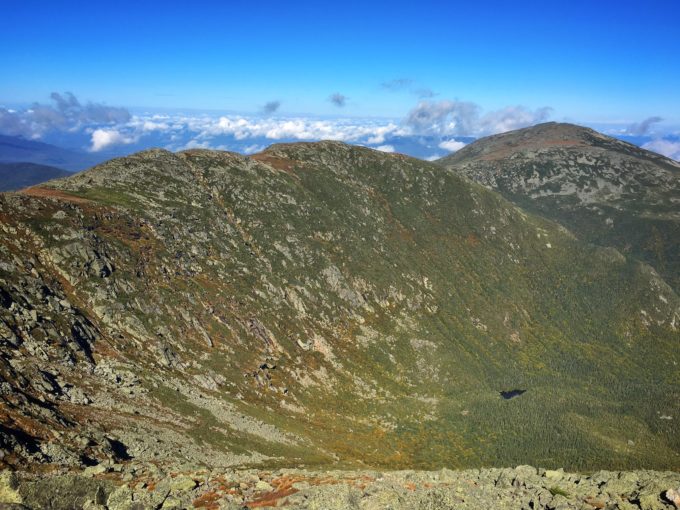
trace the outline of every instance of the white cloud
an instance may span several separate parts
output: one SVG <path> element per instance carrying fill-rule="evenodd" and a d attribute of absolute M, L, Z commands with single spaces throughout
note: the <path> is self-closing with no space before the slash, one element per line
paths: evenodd
<path fill-rule="evenodd" d="M 267 130 L 264 134 L 265 138 L 275 139 L 290 138 L 303 139 L 326 138 L 330 131 L 323 123 L 319 123 L 315 126 L 309 124 L 303 120 L 290 120 L 274 126 Z"/>
<path fill-rule="evenodd" d="M 248 155 L 257 153 L 262 151 L 266 148 L 264 145 L 252 144 L 254 145 L 245 146 L 247 147 L 243 148 L 243 153 Z"/>
<path fill-rule="evenodd" d="M 384 142 L 386 136 L 399 133 L 400 129 L 396 123 L 389 121 L 379 121 L 371 119 L 318 119 L 307 117 L 283 117 L 271 118 L 240 116 L 222 116 L 217 119 L 209 117 L 195 118 L 183 118 L 187 130 L 198 133 L 197 138 L 209 138 L 219 136 L 232 136 L 237 140 L 244 140 L 254 138 L 264 138 L 272 140 L 292 139 L 297 140 L 321 140 L 326 139 L 350 142 L 356 142 L 363 141 L 374 144 Z"/>
<path fill-rule="evenodd" d="M 522 127 L 545 119 L 548 109 L 530 110 L 520 107 L 510 107 L 481 115 L 479 106 L 470 102 L 448 101 L 431 102 L 422 101 L 401 123 L 392 119 L 360 118 L 325 118 L 301 116 L 278 116 L 233 114 L 219 115 L 200 114 L 138 115 L 124 125 L 116 127 L 121 135 L 116 142 L 121 143 L 125 138 L 138 140 L 148 136 L 154 138 L 155 145 L 164 145 L 171 150 L 180 150 L 191 147 L 215 148 L 222 147 L 248 154 L 260 151 L 272 142 L 281 141 L 297 141 L 334 140 L 373 147 L 386 152 L 409 150 L 399 145 L 399 139 L 411 139 L 407 146 L 416 152 L 424 150 L 427 143 L 431 154 L 439 148 L 448 152 L 455 152 L 466 145 L 456 140 L 442 140 L 454 136 L 467 135 L 478 136 Z M 420 135 L 431 135 L 435 139 L 429 142 L 420 139 Z"/>
<path fill-rule="evenodd" d="M 146 132 L 155 131 L 168 131 L 170 126 L 166 123 L 162 122 L 156 122 L 152 120 L 145 120 L 142 125 L 142 130 Z"/>
<path fill-rule="evenodd" d="M 375 149 L 382 152 L 391 153 L 395 151 L 395 150 L 394 146 L 390 145 L 381 145 L 376 147 L 375 148 Z"/>
<path fill-rule="evenodd" d="M 97 129 L 92 132 L 91 139 L 91 143 L 90 152 L 97 152 L 114 145 L 128 144 L 135 143 L 138 139 L 137 137 L 124 135 L 115 129 Z"/>
<path fill-rule="evenodd" d="M 532 111 L 519 107 L 512 107 L 481 115 L 479 106 L 473 103 L 457 101 L 421 101 L 403 120 L 367 118 L 326 118 L 306 116 L 272 115 L 279 103 L 272 101 L 265 113 L 246 115 L 229 114 L 221 115 L 202 113 L 168 113 L 148 112 L 131 116 L 125 109 L 108 107 L 100 104 L 82 104 L 71 94 L 53 94 L 54 107 L 36 104 L 20 113 L 0 108 L 0 132 L 39 137 L 51 130 L 68 131 L 92 152 L 103 151 L 115 146 L 136 144 L 135 149 L 151 146 L 164 146 L 173 150 L 181 150 L 189 147 L 226 148 L 242 151 L 268 145 L 274 141 L 311 141 L 328 139 L 376 147 L 386 150 L 404 150 L 400 138 L 413 138 L 406 145 L 412 148 L 428 145 L 428 152 L 434 151 L 442 139 L 457 135 L 477 135 L 503 131 L 531 124 L 545 116 L 544 110 Z M 412 88 L 415 84 L 409 79 L 396 79 L 383 85 L 387 89 Z M 457 150 L 463 145 L 450 141 L 439 147 L 449 151 Z M 429 141 L 414 139 L 423 135 L 432 135 L 436 139 Z"/>
<path fill-rule="evenodd" d="M 430 156 L 429 156 L 424 159 L 427 161 L 434 161 L 441 158 L 442 156 L 443 155 L 435 154 Z"/>
<path fill-rule="evenodd" d="M 465 146 L 467 144 L 451 139 L 453 140 L 448 140 L 444 141 L 439 144 L 439 147 L 443 149 L 451 152 L 455 152 L 459 150 Z"/>
<path fill-rule="evenodd" d="M 442 100 L 437 102 L 427 101 L 421 101 L 416 107 L 411 110 L 403 123 L 415 134 L 423 134 L 444 135 L 448 134 L 461 135 L 469 135 L 475 132 L 478 128 L 479 107 L 475 104 L 470 102 Z"/>
<path fill-rule="evenodd" d="M 152 112 L 135 115 L 127 122 L 114 125 L 96 125 L 83 129 L 90 151 L 95 152 L 109 149 L 115 146 L 135 144 L 134 150 L 153 145 L 176 151 L 191 148 L 205 148 L 237 151 L 246 154 L 259 152 L 272 143 L 279 141 L 311 141 L 328 139 L 372 147 L 387 152 L 400 151 L 435 160 L 443 155 L 436 151 L 454 152 L 464 147 L 466 143 L 450 138 L 464 135 L 478 136 L 520 128 L 545 120 L 549 113 L 549 109 L 530 110 L 522 107 L 509 107 L 485 113 L 475 104 L 449 101 L 429 102 L 420 103 L 401 124 L 393 119 L 367 118 L 326 118 L 299 116 L 276 116 L 227 114 L 223 115 L 173 113 L 160 115 Z M 645 148 L 680 160 L 680 141 L 674 138 L 658 139 L 645 144 Z M 435 138 L 429 139 L 421 135 L 429 135 Z"/>
<path fill-rule="evenodd" d="M 658 153 L 680 162 L 680 141 L 674 141 L 661 139 L 657 139 L 649 142 L 643 145 L 642 148 Z"/>
<path fill-rule="evenodd" d="M 529 126 L 546 121 L 550 116 L 553 108 L 547 107 L 543 107 L 533 111 L 521 106 L 511 106 L 495 111 L 489 112 L 482 117 L 480 121 L 480 127 L 483 134 L 492 134 L 501 133 Z"/>
<path fill-rule="evenodd" d="M 395 124 L 390 122 L 386 125 L 382 126 L 375 126 L 373 129 L 372 136 L 368 137 L 367 143 L 372 144 L 382 144 L 385 140 L 386 136 L 392 134 L 399 134 L 397 131 L 399 127 Z"/>
<path fill-rule="evenodd" d="M 167 150 L 176 151 L 181 151 L 195 149 L 220 150 L 223 151 L 228 151 L 229 147 L 223 144 L 214 144 L 207 140 L 200 140 L 193 138 L 183 145 L 175 146 L 170 145 L 165 147 Z"/>
<path fill-rule="evenodd" d="M 409 113 L 404 120 L 404 125 L 414 134 L 478 136 L 503 132 L 529 126 L 547 120 L 552 109 L 547 106 L 533 111 L 521 106 L 512 106 L 480 115 L 481 109 L 477 104 L 471 102 L 442 100 L 437 102 L 429 101 L 422 101 L 413 109 Z"/>
<path fill-rule="evenodd" d="M 178 150 L 201 149 L 210 149 L 209 141 L 200 141 L 195 139 L 191 139 Z"/>

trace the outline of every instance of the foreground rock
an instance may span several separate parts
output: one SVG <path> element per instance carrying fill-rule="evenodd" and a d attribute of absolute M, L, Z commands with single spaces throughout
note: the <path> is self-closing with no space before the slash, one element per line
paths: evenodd
<path fill-rule="evenodd" d="M 94 475 L 76 474 L 33 475 L 4 472 L 0 476 L 0 508 L 107 509 L 231 508 L 235 509 L 279 507 L 313 509 L 410 509 L 417 508 L 440 509 L 523 508 L 540 509 L 673 509 L 679 507 L 667 495 L 674 495 L 680 484 L 680 473 L 651 471 L 612 472 L 602 471 L 587 475 L 522 466 L 502 469 L 419 471 L 310 471 L 287 469 L 272 471 L 250 470 L 216 471 L 186 468 L 182 473 L 162 469 L 154 464 L 134 465 L 109 465 L 90 472 Z"/>

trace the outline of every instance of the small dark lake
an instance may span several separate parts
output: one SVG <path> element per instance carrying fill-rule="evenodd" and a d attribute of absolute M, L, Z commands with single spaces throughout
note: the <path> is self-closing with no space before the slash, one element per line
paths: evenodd
<path fill-rule="evenodd" d="M 500 394 L 502 398 L 508 400 L 520 395 L 521 395 L 527 391 L 528 390 L 520 389 L 514 389 L 512 390 L 504 391 L 500 391 Z"/>

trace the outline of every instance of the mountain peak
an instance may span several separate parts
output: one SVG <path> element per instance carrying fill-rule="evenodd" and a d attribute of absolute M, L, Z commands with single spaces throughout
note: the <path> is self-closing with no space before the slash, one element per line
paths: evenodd
<path fill-rule="evenodd" d="M 386 154 L 371 148 L 349 144 L 345 142 L 333 140 L 320 140 L 322 141 L 308 142 L 276 143 L 268 147 L 256 156 L 265 157 L 281 157 L 303 161 L 310 158 L 315 159 L 321 157 L 333 157 L 342 160 L 347 157 L 354 156 L 366 156 L 370 157 L 371 154 Z"/>
<path fill-rule="evenodd" d="M 559 149 L 598 148 L 626 153 L 631 156 L 650 158 L 661 160 L 667 159 L 662 156 L 646 151 L 626 142 L 604 135 L 590 128 L 567 123 L 548 122 L 517 130 L 481 138 L 458 151 L 438 160 L 444 165 L 453 164 L 472 158 L 482 157 L 486 160 L 501 160 L 510 157 L 519 152 L 540 151 Z"/>
<path fill-rule="evenodd" d="M 458 172 L 500 193 L 523 208 L 560 222 L 588 241 L 605 246 L 612 246 L 648 262 L 667 278 L 673 287 L 680 290 L 680 260 L 676 257 L 680 250 L 680 214 L 676 206 L 680 201 L 680 164 L 660 155 L 580 126 L 560 123 L 546 123 L 523 129 L 479 139 L 457 152 L 438 161 L 442 165 Z"/>

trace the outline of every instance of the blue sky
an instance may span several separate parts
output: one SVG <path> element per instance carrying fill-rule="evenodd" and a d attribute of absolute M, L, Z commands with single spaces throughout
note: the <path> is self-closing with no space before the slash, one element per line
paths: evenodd
<path fill-rule="evenodd" d="M 71 91 L 81 98 L 130 107 L 158 107 L 256 111 L 267 101 L 280 100 L 282 113 L 336 114 L 339 109 L 326 99 L 335 91 L 347 96 L 344 114 L 367 116 L 401 116 L 416 103 L 416 89 L 429 89 L 442 98 L 472 101 L 490 110 L 509 105 L 552 106 L 558 117 L 586 121 L 633 121 L 657 114 L 677 122 L 680 118 L 680 1 L 477 2 L 354 2 L 256 2 L 250 1 L 184 2 L 48 2 L 25 0 L 5 5 L 0 40 L 0 61 L 5 78 L 0 81 L 0 101 L 10 105 L 46 99 L 52 91 Z M 411 86 L 390 92 L 380 84 L 401 79 L 412 80 Z"/>
<path fill-rule="evenodd" d="M 664 119 L 648 124 L 659 134 L 677 136 L 680 122 L 680 1 L 601 1 L 449 2 L 441 1 L 339 2 L 171 1 L 51 2 L 24 0 L 5 4 L 0 39 L 0 109 L 0 128 L 9 133 L 96 148 L 114 145 L 134 145 L 146 136 L 140 132 L 139 114 L 204 110 L 259 115 L 282 117 L 281 124 L 293 118 L 388 118 L 400 125 L 391 135 L 420 134 L 451 136 L 479 136 L 547 120 L 570 121 L 624 134 L 629 125 L 657 117 Z M 24 113 L 35 102 L 54 106 L 53 92 L 75 94 L 79 103 L 126 108 L 138 124 L 117 129 L 113 120 L 106 123 L 112 135 L 92 139 L 97 123 L 82 112 L 61 123 Z M 284 132 L 294 140 L 311 131 L 305 126 Z M 184 139 L 178 146 L 207 143 L 204 129 L 200 139 Z M 270 140 L 272 132 L 258 126 L 252 132 Z M 71 134 L 79 129 L 84 138 L 75 140 Z M 350 136 L 343 139 L 360 142 L 362 137 Z M 321 130 L 313 135 L 335 134 Z"/>

